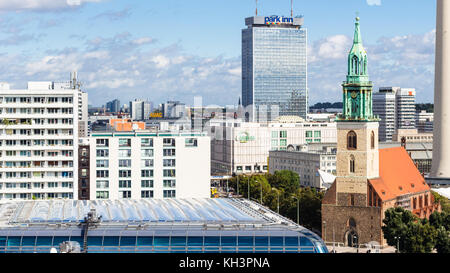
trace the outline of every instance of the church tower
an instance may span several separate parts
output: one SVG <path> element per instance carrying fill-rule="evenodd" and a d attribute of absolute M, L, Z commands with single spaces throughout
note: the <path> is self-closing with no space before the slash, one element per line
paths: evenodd
<path fill-rule="evenodd" d="M 353 246 L 359 243 L 366 243 L 375 239 L 374 234 L 381 234 L 381 218 L 380 208 L 372 205 L 372 195 L 369 199 L 370 188 L 369 180 L 379 178 L 378 118 L 373 115 L 372 106 L 372 92 L 373 86 L 368 75 L 368 62 L 367 53 L 363 46 L 360 28 L 359 18 L 356 19 L 353 45 L 348 56 L 348 68 L 346 80 L 342 85 L 343 89 L 343 113 L 337 117 L 337 173 L 335 181 L 324 197 L 322 204 L 323 240 L 342 242 L 349 246 Z"/>
<path fill-rule="evenodd" d="M 378 132 L 378 119 L 373 115 L 372 106 L 372 82 L 369 82 L 367 53 L 363 47 L 360 28 L 359 17 L 356 18 L 353 46 L 348 56 L 348 67 L 347 80 L 342 84 L 343 88 L 343 114 L 337 117 L 338 144 L 337 153 L 337 161 L 336 196 L 338 205 L 367 206 L 367 180 L 379 177 Z"/>

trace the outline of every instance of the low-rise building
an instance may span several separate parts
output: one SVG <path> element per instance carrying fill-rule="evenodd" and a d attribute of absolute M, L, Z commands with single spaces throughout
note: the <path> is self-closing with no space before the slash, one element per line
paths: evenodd
<path fill-rule="evenodd" d="M 312 187 L 323 190 L 327 188 L 322 179 L 319 170 L 334 175 L 336 174 L 336 148 L 329 148 L 324 151 L 301 151 L 301 149 L 284 151 L 269 151 L 269 171 L 272 175 L 276 171 L 285 170 L 289 170 L 299 174 L 300 181 L 300 185 L 304 187 Z"/>
<path fill-rule="evenodd" d="M 273 122 L 265 124 L 255 123 L 245 123 L 238 120 L 226 120 L 211 120 L 210 125 L 209 132 L 211 136 L 211 172 L 215 175 L 230 175 L 233 173 L 243 173 L 268 172 L 269 151 L 277 150 L 286 151 L 291 146 L 301 145 L 311 143 L 336 143 L 336 124 L 325 122 L 307 122 L 303 120 L 291 123 Z"/>
<path fill-rule="evenodd" d="M 399 129 L 393 134 L 392 138 L 392 142 L 401 142 L 404 137 L 406 141 L 407 142 L 433 142 L 433 134 L 432 132 L 426 133 L 421 133 L 416 129 Z"/>
<path fill-rule="evenodd" d="M 89 145 L 90 162 L 89 166 L 80 170 L 80 180 L 89 177 L 90 191 L 89 200 L 102 199 L 108 199 L 115 200 L 119 199 L 176 198 L 210 198 L 210 137 L 205 133 L 182 132 L 178 133 L 164 132 L 154 132 L 141 130 L 128 132 L 93 132 L 89 138 L 82 139 L 82 145 Z"/>

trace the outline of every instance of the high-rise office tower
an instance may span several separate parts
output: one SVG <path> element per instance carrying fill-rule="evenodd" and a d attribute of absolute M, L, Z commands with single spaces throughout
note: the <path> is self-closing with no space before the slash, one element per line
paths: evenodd
<path fill-rule="evenodd" d="M 115 113 L 120 112 L 120 101 L 118 99 L 114 99 L 116 100 L 113 100 L 109 102 L 107 102 L 106 107 L 108 112 Z"/>
<path fill-rule="evenodd" d="M 274 119 L 280 116 L 299 116 L 306 119 L 308 108 L 307 69 L 307 30 L 302 27 L 304 18 L 289 18 L 276 16 L 266 17 L 257 16 L 248 18 L 245 21 L 247 28 L 242 30 L 242 102 L 245 109 L 245 116 L 246 120 L 259 122 Z"/>
<path fill-rule="evenodd" d="M 379 116 L 380 120 L 379 125 L 379 137 L 380 141 L 391 141 L 392 137 L 395 132 L 396 124 L 396 109 L 395 88 L 386 88 L 384 89 L 380 89 L 378 93 L 373 93 L 373 111 L 375 115 Z"/>
<path fill-rule="evenodd" d="M 375 93 L 373 97 L 373 108 L 374 114 L 379 116 L 380 120 L 380 126 L 379 135 L 380 141 L 391 141 L 392 137 L 396 130 L 401 129 L 416 129 L 416 123 L 415 98 L 416 93 L 415 89 L 411 88 L 389 87 L 381 87 L 378 93 Z"/>
<path fill-rule="evenodd" d="M 136 99 L 135 101 L 131 101 L 130 104 L 130 112 L 132 120 L 148 120 L 150 117 L 151 111 L 153 110 L 153 106 L 152 102 L 141 100 Z"/>

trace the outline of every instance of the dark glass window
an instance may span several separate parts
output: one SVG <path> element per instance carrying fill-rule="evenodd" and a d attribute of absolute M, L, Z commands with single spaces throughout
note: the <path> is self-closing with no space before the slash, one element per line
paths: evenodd
<path fill-rule="evenodd" d="M 203 244 L 203 237 L 188 237 L 188 246 L 202 246 Z"/>
<path fill-rule="evenodd" d="M 205 237 L 205 246 L 219 246 L 220 244 L 220 237 Z"/>
<path fill-rule="evenodd" d="M 154 240 L 154 246 L 168 246 L 169 244 L 169 237 L 155 237 Z"/>
<path fill-rule="evenodd" d="M 88 237 L 88 246 L 102 246 L 102 243 L 103 237 L 98 236 L 94 236 L 92 237 Z"/>
<path fill-rule="evenodd" d="M 283 237 L 270 237 L 270 246 L 283 246 Z"/>
<path fill-rule="evenodd" d="M 268 246 L 268 237 L 261 237 L 257 236 L 259 237 L 255 237 L 255 245 L 258 246 Z"/>
<path fill-rule="evenodd" d="M 226 236 L 228 237 L 221 237 L 221 245 L 224 246 L 236 246 L 236 237 L 232 237 Z"/>
<path fill-rule="evenodd" d="M 241 246 L 253 246 L 253 237 L 249 237 L 245 236 L 246 237 L 238 237 L 238 245 Z"/>
<path fill-rule="evenodd" d="M 23 237 L 22 240 L 22 246 L 35 246 L 36 241 L 36 237 L 34 236 L 30 236 L 32 237 Z"/>
<path fill-rule="evenodd" d="M 138 237 L 137 240 L 137 245 L 140 246 L 152 246 L 153 244 L 153 237 Z"/>
<path fill-rule="evenodd" d="M 186 237 L 171 237 L 171 246 L 186 246 Z"/>
<path fill-rule="evenodd" d="M 299 237 L 285 237 L 285 245 L 288 246 L 297 246 L 299 245 L 298 238 Z"/>
<path fill-rule="evenodd" d="M 357 136 L 355 132 L 354 131 L 350 131 L 347 136 L 347 149 L 352 150 L 358 149 L 357 148 Z"/>
<path fill-rule="evenodd" d="M 121 237 L 120 240 L 120 245 L 123 246 L 135 246 L 136 244 L 136 237 Z"/>

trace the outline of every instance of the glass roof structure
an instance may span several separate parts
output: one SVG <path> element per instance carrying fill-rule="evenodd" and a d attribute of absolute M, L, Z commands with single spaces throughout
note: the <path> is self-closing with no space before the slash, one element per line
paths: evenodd
<path fill-rule="evenodd" d="M 277 250 L 285 251 L 284 244 L 288 243 L 293 244 L 293 252 L 328 252 L 320 237 L 307 229 L 255 202 L 244 199 L 220 198 L 218 199 L 172 199 L 79 201 L 71 200 L 59 200 L 7 202 L 0 203 L 0 252 L 22 252 L 28 248 L 32 252 L 46 251 L 64 241 L 75 241 L 83 245 L 83 236 L 87 238 L 89 252 L 105 252 L 109 247 L 112 252 L 123 252 L 124 239 L 131 252 L 147 251 L 154 252 L 162 247 L 162 252 L 172 252 L 179 247 L 188 252 L 192 252 L 192 240 L 200 242 L 203 248 L 194 247 L 194 251 L 205 251 L 205 244 L 217 252 L 224 252 L 231 243 L 231 252 L 238 252 L 243 249 L 253 253 L 257 247 L 271 253 L 269 244 L 278 244 Z M 85 217 L 94 210 L 101 221 L 88 229 L 88 235 L 84 235 Z M 239 247 L 245 240 L 246 248 Z M 143 242 L 151 245 L 139 246 Z"/>

